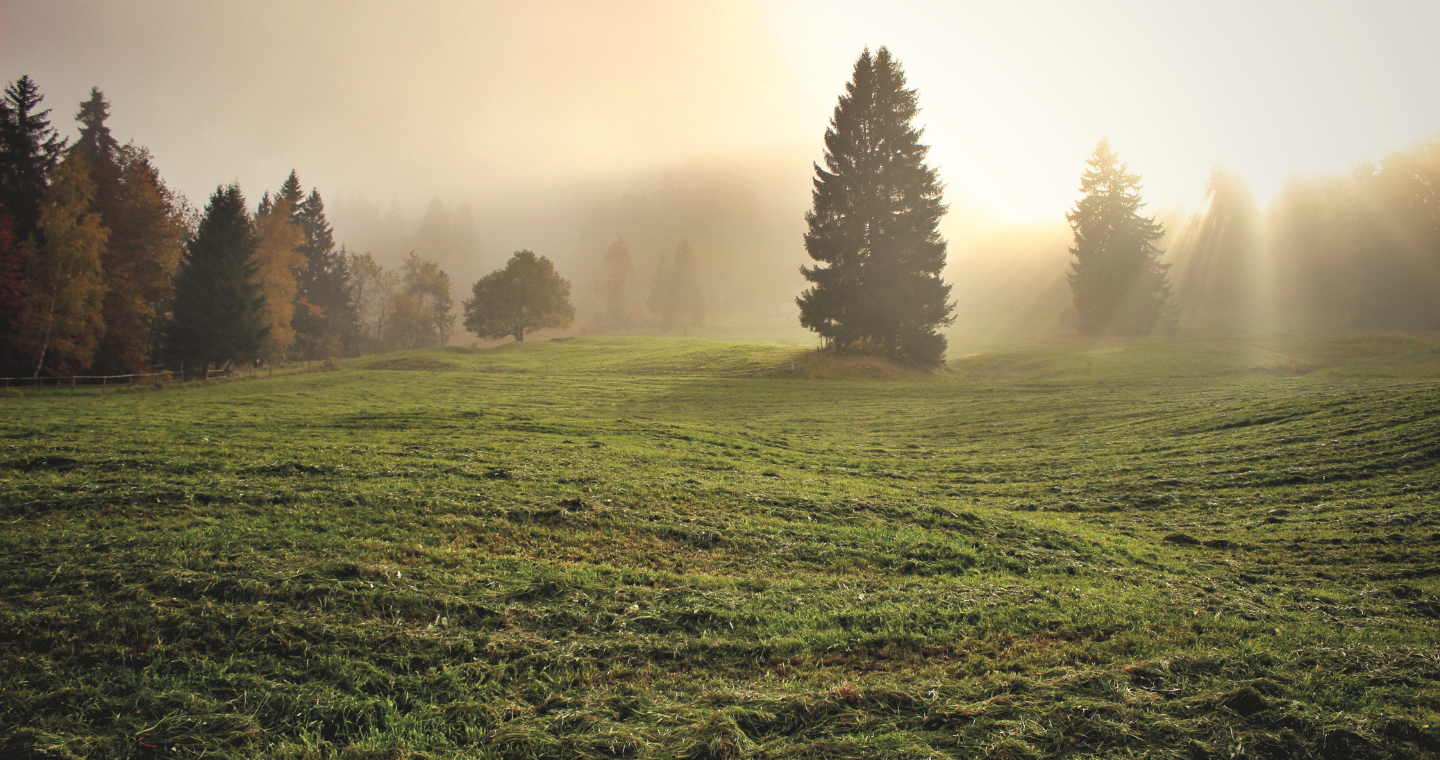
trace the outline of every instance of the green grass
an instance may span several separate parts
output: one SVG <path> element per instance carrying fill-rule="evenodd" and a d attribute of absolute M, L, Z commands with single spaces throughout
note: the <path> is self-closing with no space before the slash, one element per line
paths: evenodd
<path fill-rule="evenodd" d="M 1440 757 L 1440 344 L 1426 335 L 1260 341 L 1060 344 L 961 359 L 928 381 L 813 380 L 850 371 L 801 349 L 648 338 L 594 338 L 360 358 L 335 371 L 159 390 L 36 393 L 0 398 L 0 757 L 998 757 Z"/>

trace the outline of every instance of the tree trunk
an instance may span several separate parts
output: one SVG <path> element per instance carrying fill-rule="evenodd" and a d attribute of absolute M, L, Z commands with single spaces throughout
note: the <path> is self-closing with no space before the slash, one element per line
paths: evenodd
<path fill-rule="evenodd" d="M 524 342 L 523 332 L 524 334 L 524 328 L 520 328 L 515 331 L 514 336 L 516 342 Z"/>
<path fill-rule="evenodd" d="M 58 277 L 52 283 L 52 288 L 47 315 L 47 321 L 45 333 L 35 370 L 32 379 L 37 378 L 42 370 L 44 361 L 48 350 L 52 333 L 58 293 L 58 282 L 63 278 L 65 269 L 62 264 Z"/>

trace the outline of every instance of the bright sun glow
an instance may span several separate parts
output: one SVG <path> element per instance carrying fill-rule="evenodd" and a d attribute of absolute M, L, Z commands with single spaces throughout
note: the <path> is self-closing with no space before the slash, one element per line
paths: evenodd
<path fill-rule="evenodd" d="M 883 13 L 870 3 L 805 1 L 766 4 L 776 39 L 811 97 L 827 110 L 859 47 L 886 45 L 904 62 L 911 84 L 921 90 L 922 120 L 954 199 L 1011 219 L 1057 218 L 1072 201 L 1083 158 L 1101 137 L 1108 137 L 1134 169 L 1143 173 L 1152 207 L 1198 202 L 1211 167 L 1223 163 L 1248 179 L 1262 205 L 1271 200 L 1291 174 L 1342 171 L 1355 162 L 1403 148 L 1440 130 L 1440 101 L 1426 95 L 1438 55 L 1428 36 L 1440 21 L 1440 7 L 1432 3 L 1354 3 L 934 2 L 887 3 Z"/>

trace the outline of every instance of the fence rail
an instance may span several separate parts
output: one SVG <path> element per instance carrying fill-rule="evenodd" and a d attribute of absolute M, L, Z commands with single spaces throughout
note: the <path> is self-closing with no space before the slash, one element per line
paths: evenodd
<path fill-rule="evenodd" d="M 178 373 L 167 371 L 154 373 L 90 376 L 40 377 L 22 377 L 0 378 L 5 388 L 48 388 L 67 389 L 118 386 L 134 384 L 138 382 L 173 382 Z"/>
<path fill-rule="evenodd" d="M 69 390 L 126 386 L 144 382 L 157 383 L 167 383 L 180 382 L 184 380 L 180 372 L 167 370 L 158 372 L 111 375 L 87 376 L 81 375 L 58 377 L 16 377 L 0 378 L 0 382 L 7 389 L 54 389 Z M 245 371 L 234 368 L 227 370 L 207 369 L 204 380 L 241 377 L 248 376 Z"/>

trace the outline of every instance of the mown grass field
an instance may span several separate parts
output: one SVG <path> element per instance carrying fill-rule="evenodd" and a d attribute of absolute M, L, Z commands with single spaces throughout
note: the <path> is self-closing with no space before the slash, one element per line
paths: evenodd
<path fill-rule="evenodd" d="M 0 757 L 456 757 L 633 758 L 1440 757 L 1440 343 L 1432 337 L 1360 336 L 1268 342 L 1178 342 L 1060 346 L 955 359 L 946 373 L 920 378 L 872 363 L 820 361 L 799 349 L 658 339 L 595 338 L 358 359 L 336 371 L 165 389 L 0 397 Z"/>

